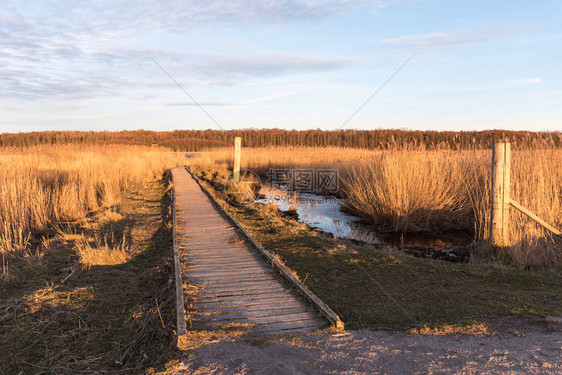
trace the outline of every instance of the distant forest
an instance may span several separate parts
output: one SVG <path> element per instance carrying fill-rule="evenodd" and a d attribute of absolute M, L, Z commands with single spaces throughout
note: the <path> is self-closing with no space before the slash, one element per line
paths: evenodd
<path fill-rule="evenodd" d="M 354 148 L 379 149 L 418 147 L 425 147 L 429 149 L 489 149 L 496 141 L 509 140 L 515 148 L 546 147 L 562 148 L 562 132 L 499 131 L 501 130 L 455 132 L 449 131 L 383 130 L 341 130 L 337 131 L 265 129 L 221 130 L 182 130 L 161 132 L 140 130 L 111 132 L 56 131 L 21 133 L 0 133 L 0 147 L 27 147 L 40 145 L 61 144 L 109 144 L 156 145 L 170 148 L 175 151 L 200 151 L 232 145 L 235 136 L 241 136 L 244 147 L 291 146 L 310 146 L 314 147 L 333 146 Z"/>

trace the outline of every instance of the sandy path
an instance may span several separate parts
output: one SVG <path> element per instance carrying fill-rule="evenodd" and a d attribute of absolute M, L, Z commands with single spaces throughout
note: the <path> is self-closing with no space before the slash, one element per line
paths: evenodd
<path fill-rule="evenodd" d="M 272 343 L 254 342 L 226 342 L 206 345 L 193 352 L 194 356 L 183 364 L 176 374 L 261 374 L 265 375 L 282 374 L 489 374 L 562 374 L 562 332 L 528 332 L 523 337 L 512 334 L 498 334 L 489 336 L 452 335 L 434 336 L 399 334 L 377 331 L 359 330 L 336 334 L 312 335 L 281 339 Z"/>

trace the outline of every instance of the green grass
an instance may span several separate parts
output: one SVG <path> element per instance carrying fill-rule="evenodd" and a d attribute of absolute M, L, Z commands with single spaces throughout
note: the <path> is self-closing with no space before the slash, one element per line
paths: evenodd
<path fill-rule="evenodd" d="M 46 233 L 51 239 L 46 247 L 37 244 L 38 252 L 36 257 L 12 257 L 9 264 L 9 278 L 1 282 L 0 305 L 0 374 L 34 374 L 127 373 L 136 374 L 161 368 L 165 362 L 177 356 L 174 346 L 175 309 L 173 284 L 168 281 L 173 277 L 171 258 L 170 200 L 163 181 L 135 187 L 125 194 L 116 213 L 100 212 L 57 235 Z M 115 238 L 127 237 L 130 245 L 130 261 L 119 265 L 83 267 L 76 252 L 76 241 L 100 233 L 113 234 Z"/>
<path fill-rule="evenodd" d="M 229 210 L 266 249 L 276 254 L 304 281 L 305 285 L 337 312 L 349 329 L 380 329 L 405 331 L 418 328 L 456 325 L 470 327 L 479 322 L 484 322 L 501 317 L 520 317 L 529 322 L 548 315 L 562 316 L 562 275 L 555 271 L 532 271 L 520 270 L 488 264 L 462 264 L 436 260 L 415 258 L 392 248 L 385 249 L 341 239 L 335 239 L 311 230 L 305 224 L 297 222 L 294 218 L 262 205 L 254 204 L 247 207 L 227 206 Z M 223 191 L 213 189 L 214 181 L 208 180 L 203 182 L 223 204 Z"/>

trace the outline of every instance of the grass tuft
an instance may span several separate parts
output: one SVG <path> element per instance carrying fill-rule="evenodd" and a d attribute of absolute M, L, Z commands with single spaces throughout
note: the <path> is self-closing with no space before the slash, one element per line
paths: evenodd
<path fill-rule="evenodd" d="M 82 237 L 76 243 L 76 250 L 80 258 L 80 263 L 87 268 L 94 266 L 99 266 L 123 264 L 129 260 L 130 256 L 130 248 L 125 237 L 123 237 L 117 244 L 113 238 L 95 236 L 93 243 Z"/>

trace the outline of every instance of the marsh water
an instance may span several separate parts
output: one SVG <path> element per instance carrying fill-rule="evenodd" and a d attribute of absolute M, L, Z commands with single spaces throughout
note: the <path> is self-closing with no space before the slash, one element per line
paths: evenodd
<path fill-rule="evenodd" d="M 401 249 L 407 253 L 419 257 L 441 259 L 455 262 L 468 260 L 468 253 L 464 251 L 451 251 L 451 248 L 456 248 L 460 244 L 465 246 L 470 242 L 469 238 L 442 236 L 437 238 L 426 235 L 407 235 L 407 236 L 377 233 L 372 226 L 364 223 L 357 217 L 342 211 L 341 209 L 345 201 L 332 197 L 328 197 L 307 193 L 292 193 L 279 188 L 262 186 L 260 193 L 260 198 L 256 201 L 263 204 L 272 203 L 278 205 L 280 211 L 293 213 L 298 216 L 298 220 L 307 224 L 312 228 L 329 234 L 337 238 L 350 239 L 376 245 L 390 245 Z"/>
<path fill-rule="evenodd" d="M 356 217 L 341 211 L 341 207 L 344 202 L 333 197 L 326 197 L 318 195 L 306 193 L 294 194 L 280 189 L 264 187 L 260 190 L 262 197 L 256 201 L 262 203 L 272 203 L 278 205 L 279 209 L 284 212 L 295 211 L 298 216 L 298 220 L 307 224 L 311 227 L 333 235 L 335 237 L 351 239 L 373 244 L 380 244 L 375 232 L 368 226 L 360 222 L 360 219 Z"/>

